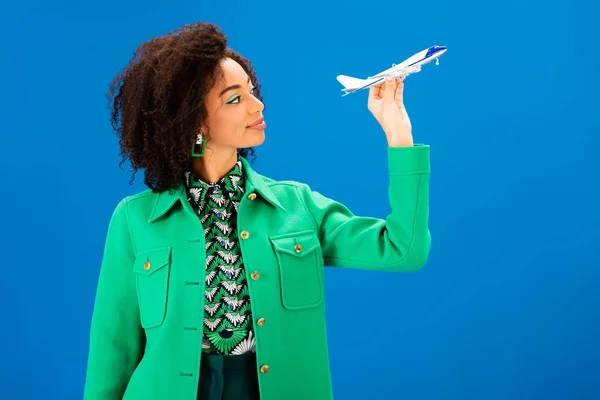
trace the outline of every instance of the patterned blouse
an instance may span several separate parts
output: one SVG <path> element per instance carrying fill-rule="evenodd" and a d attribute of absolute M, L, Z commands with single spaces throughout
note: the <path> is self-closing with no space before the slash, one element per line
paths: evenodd
<path fill-rule="evenodd" d="M 237 355 L 255 351 L 255 343 L 246 273 L 241 254 L 236 224 L 238 207 L 244 193 L 244 180 L 242 164 L 238 157 L 237 162 L 225 177 L 217 182 L 205 183 L 190 172 L 185 174 L 188 199 L 196 211 L 204 228 L 206 243 L 206 280 L 202 352 L 225 355 Z"/>

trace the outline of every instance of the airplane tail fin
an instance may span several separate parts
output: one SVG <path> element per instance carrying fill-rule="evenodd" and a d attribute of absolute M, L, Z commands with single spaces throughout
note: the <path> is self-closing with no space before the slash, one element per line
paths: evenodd
<path fill-rule="evenodd" d="M 364 85 L 365 80 L 348 76 L 343 75 L 339 75 L 335 78 L 344 86 L 344 89 L 349 89 L 356 88 L 360 87 Z"/>

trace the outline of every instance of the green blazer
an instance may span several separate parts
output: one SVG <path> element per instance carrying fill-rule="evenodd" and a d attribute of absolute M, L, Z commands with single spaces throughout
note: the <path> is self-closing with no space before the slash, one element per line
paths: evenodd
<path fill-rule="evenodd" d="M 425 264 L 430 250 L 429 207 L 430 148 L 424 144 L 408 147 L 388 147 L 390 213 L 386 219 L 356 216 L 343 205 L 312 190 L 306 184 L 290 181 L 276 181 L 256 173 L 244 159 L 243 166 L 246 179 L 245 196 L 239 205 L 238 230 L 243 260 L 248 273 L 256 343 L 258 380 L 262 400 L 327 400 L 333 398 L 327 343 L 324 298 L 324 266 L 331 266 L 395 272 L 418 270 Z M 116 207 L 109 224 L 91 324 L 89 350 L 84 400 L 196 400 L 199 379 L 204 308 L 205 266 L 205 243 L 203 226 L 187 200 L 184 186 L 176 190 L 153 194 L 150 190 L 124 198 Z"/>

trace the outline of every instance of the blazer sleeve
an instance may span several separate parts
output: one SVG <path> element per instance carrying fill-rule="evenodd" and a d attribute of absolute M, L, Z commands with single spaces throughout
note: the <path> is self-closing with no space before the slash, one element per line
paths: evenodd
<path fill-rule="evenodd" d="M 113 400 L 122 399 L 129 380 L 141 358 L 145 344 L 145 336 L 140 324 L 138 304 L 136 297 L 135 278 L 132 272 L 135 251 L 133 247 L 128 225 L 127 200 L 123 199 L 115 208 L 109 224 L 100 271 L 91 323 L 89 343 L 89 352 L 83 400 Z"/>
<path fill-rule="evenodd" d="M 420 269 L 426 262 L 430 253 L 431 237 L 428 224 L 429 214 L 430 146 L 417 144 L 413 146 L 387 148 L 389 176 L 389 202 L 392 212 L 384 219 L 356 216 L 344 205 L 326 197 L 304 185 L 301 196 L 309 212 L 314 218 L 322 248 L 325 265 L 372 270 L 397 271 L 414 271 Z"/>

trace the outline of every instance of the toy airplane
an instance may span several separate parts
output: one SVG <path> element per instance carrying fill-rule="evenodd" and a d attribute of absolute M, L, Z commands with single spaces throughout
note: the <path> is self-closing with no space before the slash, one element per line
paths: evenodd
<path fill-rule="evenodd" d="M 336 79 L 345 87 L 341 90 L 345 93 L 341 97 L 351 94 L 360 90 L 369 88 L 378 85 L 385 80 L 386 77 L 395 78 L 403 78 L 410 74 L 420 72 L 421 66 L 435 59 L 438 66 L 439 64 L 439 57 L 447 51 L 447 46 L 439 46 L 435 45 L 416 54 L 410 57 L 398 65 L 392 63 L 392 67 L 366 79 L 361 79 L 343 75 L 338 75 Z"/>

